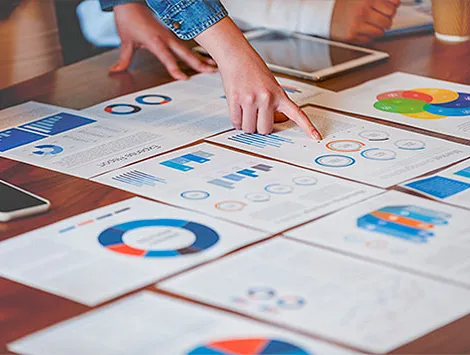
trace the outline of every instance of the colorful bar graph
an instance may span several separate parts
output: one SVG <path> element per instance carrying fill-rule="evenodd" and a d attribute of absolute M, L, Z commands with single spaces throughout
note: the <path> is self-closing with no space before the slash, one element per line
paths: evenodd
<path fill-rule="evenodd" d="M 248 177 L 252 177 L 255 178 L 259 176 L 259 175 L 256 174 L 256 171 L 249 169 L 242 169 L 244 170 L 237 171 L 237 173 Z"/>
<path fill-rule="evenodd" d="M 170 160 L 164 161 L 159 164 L 179 171 L 186 172 L 194 169 L 194 167 L 188 164 L 192 163 L 201 164 L 211 161 L 208 159 L 214 155 L 203 151 L 198 151 L 196 152 L 177 157 Z"/>

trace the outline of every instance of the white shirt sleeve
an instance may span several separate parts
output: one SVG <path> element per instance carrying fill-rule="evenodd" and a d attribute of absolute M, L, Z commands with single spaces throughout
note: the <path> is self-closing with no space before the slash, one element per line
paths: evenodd
<path fill-rule="evenodd" d="M 233 18 L 252 27 L 263 27 L 273 29 L 298 32 L 325 37 L 329 37 L 331 19 L 334 7 L 335 0 L 221 0 Z"/>

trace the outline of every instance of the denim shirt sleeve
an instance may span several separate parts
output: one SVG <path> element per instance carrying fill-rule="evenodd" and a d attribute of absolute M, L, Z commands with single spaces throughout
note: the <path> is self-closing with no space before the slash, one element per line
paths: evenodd
<path fill-rule="evenodd" d="M 219 0 L 146 0 L 151 9 L 159 16 L 160 20 L 176 34 L 180 39 L 188 40 L 193 38 L 228 15 L 226 10 Z"/>
<path fill-rule="evenodd" d="M 138 3 L 146 5 L 145 4 L 145 0 L 98 0 L 100 1 L 101 9 L 104 11 L 111 11 L 113 7 L 118 5 L 130 3 Z"/>

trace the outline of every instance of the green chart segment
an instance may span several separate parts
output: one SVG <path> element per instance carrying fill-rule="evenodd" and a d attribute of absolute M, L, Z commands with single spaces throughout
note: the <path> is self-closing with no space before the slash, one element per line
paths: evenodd
<path fill-rule="evenodd" d="M 175 257 L 184 255 L 197 253 L 208 249 L 217 243 L 219 239 L 219 235 L 210 227 L 194 222 L 176 219 L 150 219 L 146 220 L 137 220 L 124 223 L 111 227 L 102 232 L 98 237 L 99 243 L 104 247 L 114 252 L 122 254 L 150 258 L 156 258 Z M 168 227 L 177 228 L 191 232 L 195 238 L 194 242 L 190 245 L 186 247 L 172 250 L 145 250 L 129 246 L 124 241 L 124 236 L 127 232 L 146 227 Z"/>
<path fill-rule="evenodd" d="M 187 355 L 315 355 L 308 352 L 295 345 L 279 340 L 264 338 L 250 338 L 248 339 L 236 339 L 217 341 L 211 342 L 196 348 L 187 353 Z"/>

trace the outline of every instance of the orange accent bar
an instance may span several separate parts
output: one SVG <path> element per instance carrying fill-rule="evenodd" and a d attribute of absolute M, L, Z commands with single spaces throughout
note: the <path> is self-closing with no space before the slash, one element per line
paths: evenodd
<path fill-rule="evenodd" d="M 376 217 L 387 221 L 399 224 L 418 229 L 431 229 L 435 226 L 432 224 L 407 218 L 402 216 L 384 212 L 376 211 L 375 211 L 371 213 L 371 214 Z"/>
<path fill-rule="evenodd" d="M 106 247 L 109 249 L 119 253 L 124 254 L 139 256 L 143 256 L 146 252 L 145 250 L 137 249 L 129 246 L 125 244 L 117 244 L 119 245 L 110 246 Z"/>
<path fill-rule="evenodd" d="M 214 342 L 207 345 L 212 349 L 223 352 L 229 354 L 238 354 L 255 355 L 260 353 L 267 345 L 269 343 L 269 339 L 257 338 L 252 339 L 237 339 L 224 341 Z"/>
<path fill-rule="evenodd" d="M 77 225 L 80 226 L 81 226 L 89 224 L 94 222 L 94 220 L 89 220 L 82 222 Z"/>

